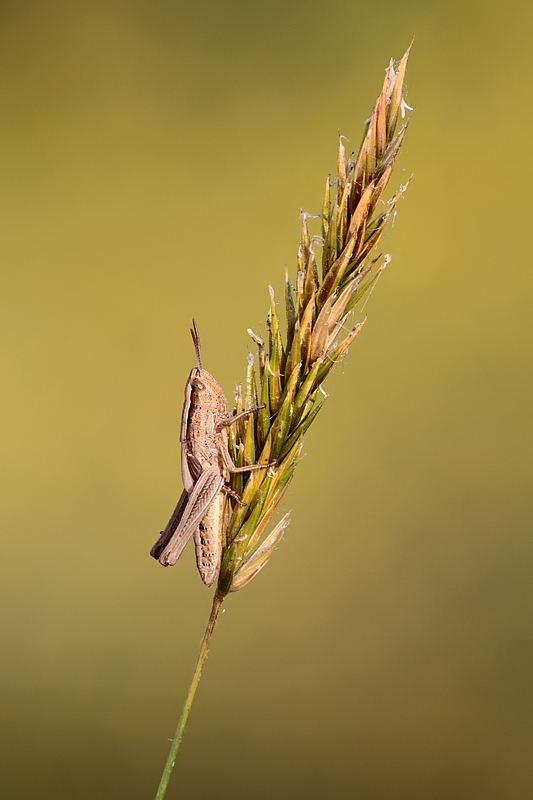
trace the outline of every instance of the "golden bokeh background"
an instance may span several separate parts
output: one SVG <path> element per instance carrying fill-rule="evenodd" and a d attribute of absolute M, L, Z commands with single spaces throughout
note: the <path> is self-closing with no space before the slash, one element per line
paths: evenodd
<path fill-rule="evenodd" d="M 250 328 L 265 330 L 269 282 L 281 296 L 284 262 L 294 271 L 301 208 L 318 213 L 326 174 L 335 167 L 338 128 L 356 148 L 391 56 L 398 60 L 415 36 L 406 83 L 415 114 L 397 168 L 396 181 L 415 175 L 383 248 L 394 256 L 366 307 L 368 322 L 326 387 L 331 397 L 312 429 L 283 510 L 293 508 L 292 523 L 268 567 L 247 589 L 229 599 L 217 628 L 167 798 L 238 800 L 357 798 L 364 800 L 525 800 L 533 797 L 531 394 L 530 138 L 533 120 L 530 92 L 531 8 L 520 2 L 309 2 L 121 0 L 0 3 L 1 201 L 2 520 L 2 799 L 74 800 L 153 797 L 181 708 L 210 608 L 211 591 L 201 585 L 189 549 L 174 569 L 164 570 L 147 554 L 181 491 L 178 434 L 184 383 L 195 358 L 188 330 L 193 314 L 201 330 L 205 367 L 214 373 L 229 397 L 244 371 Z"/>

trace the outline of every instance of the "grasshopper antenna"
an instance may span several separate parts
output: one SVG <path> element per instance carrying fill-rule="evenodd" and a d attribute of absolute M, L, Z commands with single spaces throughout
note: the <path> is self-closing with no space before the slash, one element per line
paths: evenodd
<path fill-rule="evenodd" d="M 201 352 L 200 339 L 198 331 L 194 317 L 192 321 L 193 323 L 193 328 L 190 329 L 197 357 L 198 369 L 202 370 L 201 361 Z"/>

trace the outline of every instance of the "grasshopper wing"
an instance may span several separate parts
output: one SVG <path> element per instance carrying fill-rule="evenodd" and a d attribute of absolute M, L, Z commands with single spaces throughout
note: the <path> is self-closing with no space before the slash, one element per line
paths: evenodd
<path fill-rule="evenodd" d="M 158 548 L 159 542 L 152 548 L 153 552 L 157 547 L 157 553 L 156 557 L 163 566 L 174 565 L 181 554 L 185 546 L 203 518 L 208 508 L 222 488 L 225 481 L 217 464 L 203 471 L 196 482 L 192 491 L 181 514 L 177 525 L 171 534 L 165 535 L 177 513 L 183 494 L 176 510 L 160 540 L 165 536 L 165 542 Z"/>
<path fill-rule="evenodd" d="M 184 490 L 181 495 L 174 511 L 166 527 L 160 534 L 159 538 L 150 550 L 150 555 L 156 559 L 158 559 L 164 547 L 168 544 L 175 532 L 181 520 L 189 498 L 188 492 Z"/>

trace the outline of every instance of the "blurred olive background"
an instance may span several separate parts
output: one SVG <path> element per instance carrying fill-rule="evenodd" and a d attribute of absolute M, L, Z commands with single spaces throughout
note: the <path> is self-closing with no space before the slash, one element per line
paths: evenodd
<path fill-rule="evenodd" d="M 217 627 L 168 798 L 357 798 L 377 800 L 533 797 L 531 455 L 531 276 L 529 239 L 531 106 L 529 70 L 532 10 L 520 2 L 304 2 L 61 0 L 0 3 L 1 201 L 2 517 L 2 798 L 75 800 L 153 797 L 186 692 L 213 595 L 200 582 L 190 549 L 174 569 L 164 570 L 147 554 L 181 492 L 178 439 L 183 387 L 195 358 L 188 330 L 193 314 L 201 331 L 205 367 L 216 375 L 232 404 L 235 381 L 242 381 L 251 327 L 265 332 L 269 282 L 281 298 L 284 262 L 295 270 L 300 208 L 319 212 L 325 177 L 335 164 L 338 128 L 356 148 L 391 56 L 398 60 L 415 36 L 406 84 L 415 115 L 397 166 L 396 182 L 415 176 L 382 248 L 394 256 L 366 307 L 367 325 L 326 385 L 330 398 L 311 432 L 283 510 L 293 509 L 291 525 L 269 565 L 250 586 L 230 599 Z"/>

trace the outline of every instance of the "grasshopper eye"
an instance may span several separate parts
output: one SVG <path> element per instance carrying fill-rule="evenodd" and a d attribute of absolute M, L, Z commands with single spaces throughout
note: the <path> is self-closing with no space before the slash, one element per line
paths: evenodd
<path fill-rule="evenodd" d="M 191 382 L 193 388 L 199 391 L 203 391 L 206 388 L 203 382 L 196 378 L 193 378 Z"/>

